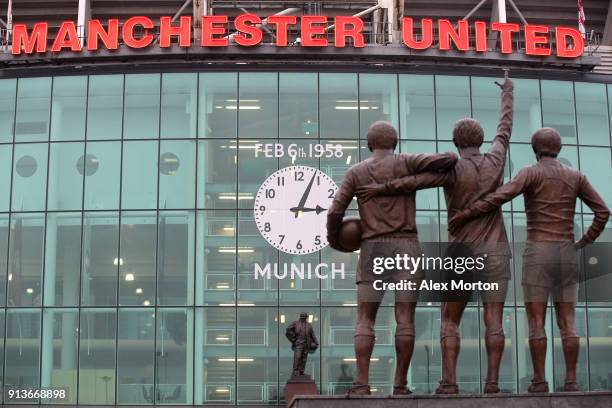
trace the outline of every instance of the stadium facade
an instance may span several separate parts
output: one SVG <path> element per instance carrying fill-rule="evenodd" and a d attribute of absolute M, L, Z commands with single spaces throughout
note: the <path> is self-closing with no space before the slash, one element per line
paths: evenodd
<path fill-rule="evenodd" d="M 585 173 L 612 208 L 612 78 L 608 55 L 612 41 L 612 12 L 607 1 L 585 1 L 586 37 L 559 37 L 557 27 L 579 34 L 575 1 L 495 2 L 407 1 L 304 2 L 232 1 L 12 1 L 10 18 L 3 19 L 10 2 L 0 1 L 0 202 L 0 369 L 4 403 L 94 405 L 281 405 L 293 356 L 283 332 L 302 310 L 307 312 L 322 345 L 306 366 L 323 394 L 344 393 L 354 377 L 355 268 L 357 256 L 327 249 L 299 256 L 278 251 L 261 236 L 254 219 L 254 197 L 264 180 L 276 170 L 296 164 L 318 168 L 339 184 L 348 167 L 369 155 L 364 139 L 370 122 L 387 119 L 400 130 L 400 152 L 456 151 L 450 138 L 455 120 L 471 116 L 481 121 L 488 141 L 494 136 L 499 110 L 499 91 L 493 82 L 508 67 L 515 82 L 516 111 L 506 179 L 535 160 L 529 143 L 532 132 L 545 125 L 559 129 L 565 143 L 560 159 Z M 507 337 L 500 382 L 503 392 L 525 392 L 532 374 L 520 280 L 521 250 L 527 232 L 522 198 L 504 206 L 504 216 L 514 252 L 513 277 L 503 320 Z M 578 381 L 582 390 L 612 390 L 612 302 L 589 302 L 589 290 L 610 282 L 593 280 L 582 286 L 577 318 L 581 344 Z M 431 393 L 441 375 L 438 304 L 424 303 L 417 308 L 416 347 L 408 384 L 416 393 Z M 457 378 L 462 392 L 480 392 L 486 368 L 481 305 L 475 302 L 468 306 L 460 329 L 463 339 Z M 395 363 L 393 307 L 389 295 L 376 323 L 377 342 L 371 370 L 373 393 L 390 394 Z M 255 279 L 254 263 L 345 264 L 347 279 Z M 435 189 L 417 195 L 419 237 L 423 242 L 445 241 L 447 221 L 443 194 Z M 562 388 L 564 369 L 560 339 L 551 307 L 548 320 L 549 352 L 547 375 L 557 389 Z M 340 146 L 342 155 L 258 155 L 261 144 L 280 144 L 284 152 L 307 152 L 325 145 Z M 41 389 L 66 389 L 67 398 L 9 398 L 8 391 Z M 339 44 L 340 17 L 356 16 L 362 23 L 363 45 L 348 24 Z M 578 234 L 591 222 L 590 210 L 578 204 L 575 225 Z M 283 39 L 269 15 L 292 16 Z M 244 21 L 251 34 L 236 34 L 234 22 L 242 14 L 260 19 Z M 427 46 L 427 19 L 434 18 L 430 47 L 411 47 L 405 38 Z M 516 23 L 508 43 L 494 25 Z M 163 34 L 165 29 L 185 24 L 190 44 L 182 43 L 180 29 Z M 557 50 L 576 51 L 577 42 L 583 42 L 580 55 L 561 55 Z M 97 47 L 91 46 L 92 30 L 98 30 Z M 35 37 L 37 22 L 47 24 L 39 36 Z M 307 34 L 300 21 L 314 20 Z M 610 225 L 601 240 L 612 242 Z M 209 28 L 204 17 L 219 16 Z M 408 17 L 415 30 L 406 36 Z M 129 31 L 125 22 L 140 17 Z"/>

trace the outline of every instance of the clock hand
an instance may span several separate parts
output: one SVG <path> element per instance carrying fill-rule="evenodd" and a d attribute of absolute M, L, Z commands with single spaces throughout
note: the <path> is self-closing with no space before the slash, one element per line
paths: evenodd
<path fill-rule="evenodd" d="M 307 199 L 315 179 L 316 175 L 316 173 L 314 173 L 299 202 L 296 208 L 299 210 L 300 209 L 304 208 Z M 295 218 L 298 218 L 298 211 L 295 211 Z"/>
<path fill-rule="evenodd" d="M 317 205 L 316 208 L 309 208 L 303 207 L 305 208 L 294 207 L 290 208 L 290 211 L 297 214 L 297 213 L 302 212 L 316 212 L 318 216 L 321 212 L 328 210 L 325 208 L 320 207 L 322 206 Z"/>

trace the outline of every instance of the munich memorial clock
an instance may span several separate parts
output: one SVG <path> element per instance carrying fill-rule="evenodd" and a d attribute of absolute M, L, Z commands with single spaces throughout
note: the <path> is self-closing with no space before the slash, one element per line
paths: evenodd
<path fill-rule="evenodd" d="M 258 228 L 262 236 L 275 248 L 286 253 L 303 255 L 318 251 L 327 246 L 326 229 L 327 211 L 338 188 L 334 181 L 324 173 L 317 169 L 311 167 L 298 165 L 283 168 L 270 175 L 260 187 L 255 198 L 254 217 Z"/>

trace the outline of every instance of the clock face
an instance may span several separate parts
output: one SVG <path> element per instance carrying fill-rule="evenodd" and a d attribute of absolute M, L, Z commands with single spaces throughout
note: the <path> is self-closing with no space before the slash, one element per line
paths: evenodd
<path fill-rule="evenodd" d="M 255 199 L 254 215 L 257 226 L 261 234 L 272 246 L 281 251 L 292 254 L 309 254 L 320 250 L 328 244 L 326 237 L 326 227 L 327 211 L 338 188 L 334 181 L 324 173 L 317 169 L 305 166 L 291 166 L 276 171 L 266 179 L 259 189 Z"/>

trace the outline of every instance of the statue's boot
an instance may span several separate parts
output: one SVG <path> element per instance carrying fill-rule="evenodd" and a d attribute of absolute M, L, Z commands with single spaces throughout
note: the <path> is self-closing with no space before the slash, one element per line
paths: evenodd
<path fill-rule="evenodd" d="M 457 394 L 459 393 L 459 389 L 457 384 L 451 384 L 445 383 L 442 381 L 440 381 L 439 386 L 436 388 L 435 393 L 438 394 Z"/>
<path fill-rule="evenodd" d="M 492 394 L 499 393 L 500 391 L 500 389 L 498 385 L 498 382 L 494 381 L 487 381 L 484 388 L 484 393 L 487 394 Z"/>
<path fill-rule="evenodd" d="M 564 387 L 564 392 L 579 392 L 580 390 L 576 381 L 566 381 Z"/>
<path fill-rule="evenodd" d="M 347 395 L 370 395 L 371 393 L 370 385 L 368 384 L 363 384 L 353 383 L 353 386 L 347 391 Z"/>
<path fill-rule="evenodd" d="M 549 391 L 549 386 L 547 381 L 537 381 L 537 382 L 532 380 L 531 384 L 528 388 L 528 392 L 531 393 L 548 393 Z"/>
<path fill-rule="evenodd" d="M 411 392 L 405 385 L 394 385 L 393 390 L 393 395 L 408 395 L 412 394 L 412 390 Z"/>

